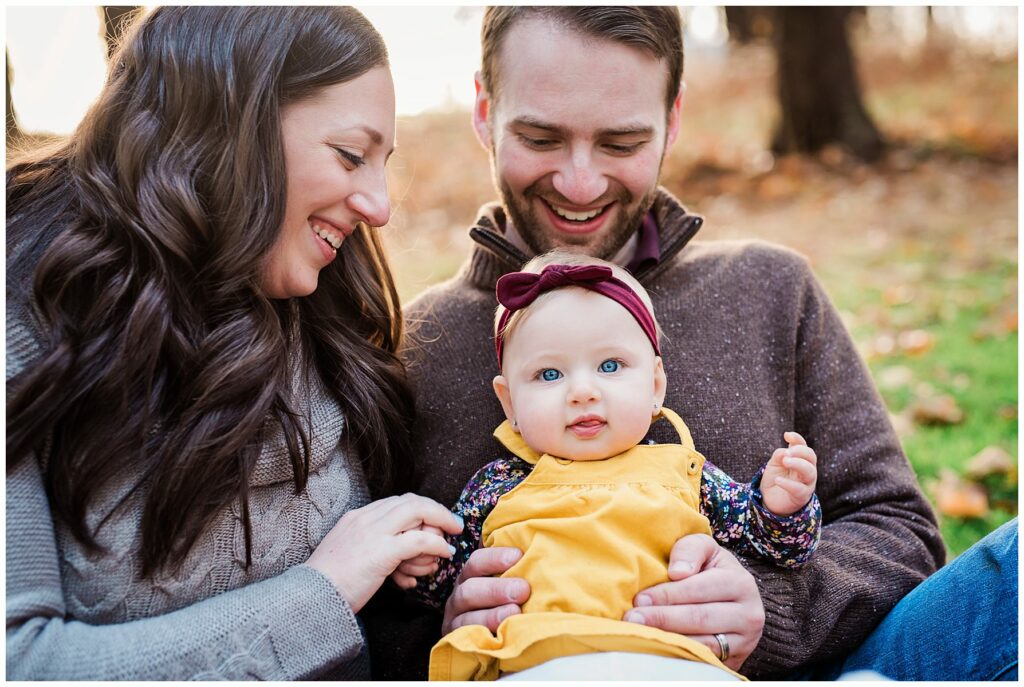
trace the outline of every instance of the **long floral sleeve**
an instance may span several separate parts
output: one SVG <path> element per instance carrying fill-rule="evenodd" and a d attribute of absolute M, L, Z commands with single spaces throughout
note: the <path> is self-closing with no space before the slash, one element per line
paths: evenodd
<path fill-rule="evenodd" d="M 452 510 L 464 520 L 464 529 L 458 536 L 448 536 L 448 542 L 457 549 L 451 559 L 440 559 L 438 569 L 434 574 L 419 578 L 418 584 L 411 594 L 420 602 L 433 608 L 441 608 L 451 593 L 463 566 L 473 552 L 480 547 L 483 524 L 501 496 L 519 484 L 532 471 L 532 465 L 512 455 L 487 464 L 470 479 Z"/>
<path fill-rule="evenodd" d="M 775 515 L 763 504 L 760 488 L 763 466 L 749 484 L 736 482 L 709 461 L 705 461 L 701 484 L 702 513 L 709 518 L 714 538 L 721 544 L 748 553 L 752 550 L 765 559 L 785 568 L 797 568 L 807 561 L 817 546 L 821 533 L 821 508 L 816 493 L 804 508 L 786 517 Z"/>

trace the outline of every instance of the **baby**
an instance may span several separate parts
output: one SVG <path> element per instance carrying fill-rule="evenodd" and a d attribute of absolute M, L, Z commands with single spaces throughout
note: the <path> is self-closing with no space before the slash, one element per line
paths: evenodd
<path fill-rule="evenodd" d="M 442 606 L 470 552 L 481 546 L 514 546 L 525 554 L 505 575 L 528 579 L 532 593 L 519 614 L 504 619 L 495 636 L 482 625 L 462 626 L 441 639 L 431 653 L 430 678 L 445 680 L 491 679 L 562 656 L 607 651 L 639 652 L 706 662 L 726 670 L 727 638 L 717 634 L 718 652 L 689 637 L 622 620 L 638 591 L 668 580 L 667 566 L 672 545 L 683 535 L 703 532 L 736 549 L 752 550 L 784 567 L 800 566 L 811 555 L 820 535 L 820 506 L 815 495 L 816 455 L 799 434 L 786 432 L 787 449 L 778 449 L 750 484 L 737 484 L 696 451 L 688 429 L 678 415 L 663 406 L 667 382 L 660 355 L 659 330 L 648 294 L 632 276 L 614 264 L 558 250 L 532 260 L 521 272 L 504 275 L 497 284 L 496 351 L 501 373 L 492 382 L 507 419 L 494 433 L 510 454 L 483 467 L 469 482 L 453 510 L 464 519 L 465 529 L 454 541 L 455 557 L 438 561 L 438 571 L 419 580 L 415 594 L 437 607 Z M 655 419 L 666 419 L 679 434 L 679 444 L 641 443 Z"/>

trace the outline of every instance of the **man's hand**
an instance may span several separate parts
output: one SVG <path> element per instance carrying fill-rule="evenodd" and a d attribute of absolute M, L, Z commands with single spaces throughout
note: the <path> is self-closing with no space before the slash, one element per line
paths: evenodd
<path fill-rule="evenodd" d="M 480 548 L 472 553 L 463 568 L 453 592 L 446 603 L 442 631 L 444 635 L 461 626 L 474 624 L 485 625 L 493 634 L 504 618 L 521 612 L 520 604 L 524 603 L 530 596 L 529 584 L 523 578 L 499 578 L 490 576 L 503 574 L 522 557 L 522 552 L 515 548 L 505 547 Z"/>
<path fill-rule="evenodd" d="M 634 608 L 625 614 L 624 620 L 641 623 L 679 634 L 687 635 L 707 646 L 717 657 L 721 649 L 713 634 L 724 634 L 729 644 L 729 655 L 724 664 L 737 671 L 757 645 L 761 637 L 765 621 L 764 608 L 754 578 L 731 553 L 721 547 L 712 537 L 702 534 L 692 534 L 679 539 L 672 549 L 669 565 L 669 581 L 640 591 L 634 599 Z"/>

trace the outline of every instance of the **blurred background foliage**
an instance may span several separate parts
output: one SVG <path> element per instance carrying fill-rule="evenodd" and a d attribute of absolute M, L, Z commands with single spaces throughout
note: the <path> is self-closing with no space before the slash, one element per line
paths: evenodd
<path fill-rule="evenodd" d="M 700 22 L 703 40 L 688 40 L 682 133 L 663 163 L 662 184 L 707 221 L 698 239 L 758 238 L 783 243 L 806 255 L 825 284 L 870 367 L 911 462 L 937 512 L 951 557 L 1017 513 L 1018 375 L 1017 192 L 1017 9 L 1001 8 L 1002 15 L 970 8 L 731 7 L 684 9 L 689 35 Z M 394 214 L 384 233 L 404 302 L 427 287 L 453 275 L 471 248 L 466 231 L 480 205 L 494 199 L 487 154 L 475 140 L 466 106 L 452 105 L 398 118 L 398 147 L 389 170 Z M 101 8 L 108 36 L 116 36 L 126 8 Z M 8 84 L 8 148 L 19 137 Z M 462 20 L 479 23 L 479 8 L 458 8 Z"/>

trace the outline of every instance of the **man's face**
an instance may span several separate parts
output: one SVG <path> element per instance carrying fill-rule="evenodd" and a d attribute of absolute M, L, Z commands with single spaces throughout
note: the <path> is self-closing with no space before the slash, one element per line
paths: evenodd
<path fill-rule="evenodd" d="M 634 232 L 652 203 L 664 152 L 678 134 L 679 98 L 666 117 L 664 94 L 668 71 L 664 61 L 617 42 L 589 38 L 538 17 L 519 21 L 506 35 L 497 61 L 497 99 L 479 87 L 473 123 L 482 142 L 491 151 L 493 174 L 512 223 L 530 248 L 539 253 L 559 246 L 605 259 L 613 257 Z"/>

